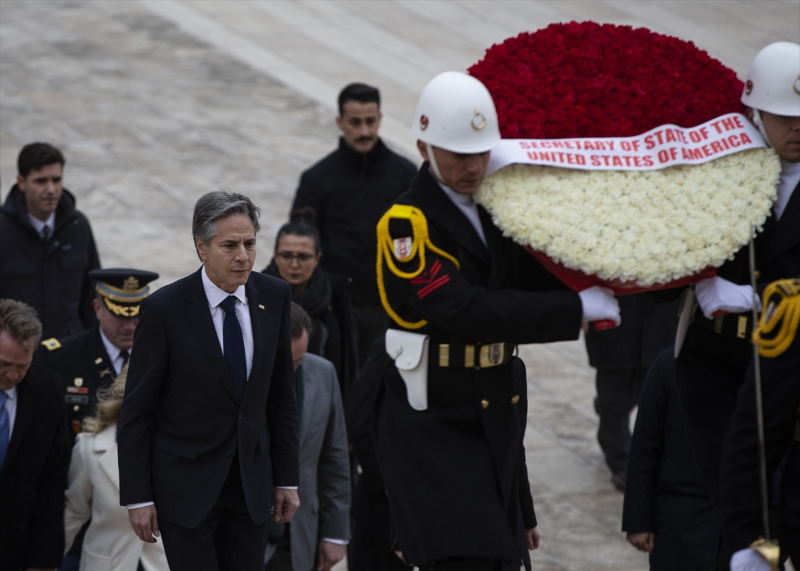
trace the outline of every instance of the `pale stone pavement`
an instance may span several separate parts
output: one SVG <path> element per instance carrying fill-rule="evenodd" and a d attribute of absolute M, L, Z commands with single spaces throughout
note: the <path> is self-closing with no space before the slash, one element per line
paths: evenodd
<path fill-rule="evenodd" d="M 134 266 L 160 272 L 162 286 L 198 268 L 190 234 L 191 209 L 198 196 L 221 185 L 249 195 L 264 209 L 257 264 L 261 269 L 269 260 L 275 232 L 286 217 L 300 172 L 336 145 L 334 118 L 336 93 L 349 81 L 366 81 L 382 88 L 384 117 L 383 136 L 390 146 L 418 162 L 409 126 L 418 94 L 430 78 L 442 70 L 462 70 L 481 58 L 486 47 L 505 38 L 559 21 L 590 20 L 646 27 L 691 40 L 743 76 L 758 49 L 775 40 L 800 41 L 800 3 L 796 1 L 636 1 L 534 2 L 401 0 L 397 1 L 39 1 L 0 1 L 0 196 L 3 200 L 16 174 L 16 155 L 23 144 L 42 139 L 61 147 L 67 158 L 65 182 L 92 223 L 104 266 Z M 593 370 L 588 367 L 582 341 L 521 348 L 529 370 L 528 467 L 542 535 L 542 548 L 533 554 L 534 569 L 545 571 L 639 571 L 647 568 L 647 558 L 630 547 L 619 530 L 622 496 L 612 489 L 595 437 Z"/>

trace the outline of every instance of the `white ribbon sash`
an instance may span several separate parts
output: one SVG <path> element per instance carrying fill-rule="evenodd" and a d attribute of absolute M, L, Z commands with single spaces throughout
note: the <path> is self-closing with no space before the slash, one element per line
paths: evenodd
<path fill-rule="evenodd" d="M 487 171 L 488 175 L 510 164 L 527 164 L 585 170 L 606 170 L 635 171 L 656 170 L 683 164 L 701 164 L 734 153 L 750 149 L 763 148 L 767 146 L 761 134 L 743 114 L 729 113 L 692 128 L 684 128 L 673 125 L 663 125 L 638 136 L 614 138 L 532 139 L 503 139 L 492 151 Z"/>

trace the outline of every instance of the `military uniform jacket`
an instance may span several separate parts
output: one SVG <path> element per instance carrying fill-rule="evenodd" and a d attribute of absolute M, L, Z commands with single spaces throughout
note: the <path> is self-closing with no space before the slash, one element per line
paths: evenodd
<path fill-rule="evenodd" d="M 525 413 L 520 406 L 525 385 L 515 372 L 515 358 L 509 363 L 488 368 L 438 367 L 432 352 L 428 376 L 428 409 L 420 412 L 409 407 L 405 387 L 394 364 L 387 367 L 375 401 L 373 431 L 379 467 L 386 485 L 394 533 L 407 562 L 418 565 L 448 557 L 488 557 L 529 562 L 523 529 L 535 526 L 532 503 L 523 510 L 520 492 L 520 472 Z M 410 281 L 383 269 L 389 304 L 406 321 L 428 320 L 428 325 L 416 331 L 430 336 L 430 344 L 450 343 L 454 363 L 457 343 L 495 342 L 526 343 L 578 339 L 583 307 L 577 294 L 567 291 L 547 291 L 560 285 L 513 241 L 503 237 L 482 208 L 478 207 L 488 246 L 487 250 L 472 226 L 433 179 L 425 163 L 407 192 L 396 203 L 416 206 L 425 214 L 432 244 L 459 260 L 460 270 L 448 259 L 427 249 L 423 273 Z M 416 259 L 399 266 L 406 272 L 418 267 Z"/>
<path fill-rule="evenodd" d="M 38 361 L 44 366 L 58 373 L 63 383 L 64 402 L 66 407 L 71 436 L 71 443 L 74 443 L 75 435 L 81 431 L 81 421 L 94 413 L 97 391 L 110 385 L 117 375 L 100 336 L 100 328 L 99 324 L 92 328 L 63 339 L 60 343 L 43 342 L 39 350 Z"/>
<path fill-rule="evenodd" d="M 88 218 L 75 208 L 75 198 L 64 188 L 56 213 L 54 233 L 48 241 L 44 241 L 31 224 L 27 212 L 24 195 L 15 184 L 0 211 L 0 297 L 25 302 L 36 310 L 43 326 L 43 338 L 68 336 L 92 326 L 97 322 L 92 304 L 95 294 L 89 272 L 100 267 L 99 259 Z"/>

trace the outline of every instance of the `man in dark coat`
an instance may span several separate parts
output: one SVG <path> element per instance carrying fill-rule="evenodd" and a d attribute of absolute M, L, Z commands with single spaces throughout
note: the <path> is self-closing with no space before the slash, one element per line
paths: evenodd
<path fill-rule="evenodd" d="M 384 332 L 388 322 L 379 300 L 376 286 L 374 260 L 376 255 L 374 230 L 380 217 L 397 197 L 408 189 L 416 169 L 410 161 L 388 149 L 378 136 L 381 120 L 379 90 L 358 82 L 345 87 L 339 95 L 337 124 L 342 134 L 337 149 L 304 172 L 301 177 L 292 208 L 293 211 L 309 206 L 317 213 L 321 237 L 322 267 L 331 273 L 352 279 L 350 289 L 360 362 L 364 362 L 374 339 Z"/>
<path fill-rule="evenodd" d="M 72 432 L 72 441 L 81 430 L 83 418 L 94 413 L 97 391 L 110 386 L 130 356 L 135 328 L 138 323 L 140 303 L 149 293 L 149 283 L 158 278 L 158 274 L 148 271 L 120 268 L 92 270 L 89 274 L 90 279 L 97 280 L 96 295 L 93 305 L 98 322 L 94 327 L 60 340 L 52 338 L 41 341 L 38 359 L 40 364 L 57 372 L 62 380 L 68 419 Z"/>
<path fill-rule="evenodd" d="M 192 227 L 196 250 L 204 264 L 199 271 L 162 288 L 142 301 L 118 426 L 120 503 L 127 506 L 132 528 L 140 539 L 153 543 L 161 531 L 171 571 L 263 570 L 268 521 L 287 523 L 298 507 L 298 418 L 291 344 L 291 293 L 288 283 L 253 271 L 259 211 L 248 197 L 221 190 L 203 195 L 196 203 Z"/>
<path fill-rule="evenodd" d="M 518 569 L 522 560 L 529 566 L 528 550 L 538 546 L 538 530 L 524 512 L 520 494 L 521 396 L 513 361 L 514 344 L 578 339 L 582 320 L 611 319 L 619 323 L 619 308 L 610 290 L 595 287 L 578 294 L 567 290 L 493 225 L 487 212 L 471 199 L 483 179 L 491 150 L 500 140 L 496 111 L 489 92 L 476 78 L 457 72 L 446 72 L 431 80 L 419 99 L 414 130 L 424 162 L 409 192 L 400 197 L 378 224 L 379 285 L 385 308 L 394 321 L 386 336 L 386 350 L 395 361 L 385 371 L 373 412 L 373 431 L 378 462 L 387 491 L 393 529 L 405 560 L 424 569 Z"/>
<path fill-rule="evenodd" d="M 762 319 L 771 329 L 762 333 L 763 327 L 759 327 L 764 424 L 769 497 L 773 506 L 777 503 L 777 514 L 771 514 L 772 538 L 779 537 L 782 556 L 790 556 L 796 570 L 800 564 L 800 330 L 800 278 L 778 282 L 768 291 L 771 295 L 764 300 L 766 314 Z M 754 541 L 766 535 L 763 525 L 754 367 L 748 369 L 746 381 L 740 393 L 723 454 L 721 490 L 723 511 L 723 546 L 720 561 L 729 565 L 732 571 L 752 568 L 743 566 L 753 556 L 764 570 L 770 569 L 760 555 L 747 552 Z M 773 478 L 777 469 L 781 477 Z"/>
<path fill-rule="evenodd" d="M 628 458 L 631 444 L 630 413 L 637 404 L 644 379 L 649 367 L 660 350 L 674 343 L 678 306 L 677 301 L 670 303 L 655 303 L 644 293 L 630 295 L 620 296 L 619 300 L 622 323 L 618 327 L 598 331 L 591 327 L 586 330 L 585 340 L 590 365 L 596 368 L 596 388 L 595 409 L 599 417 L 598 440 L 608 466 L 612 473 L 612 482 L 618 491 L 624 491 Z"/>
<path fill-rule="evenodd" d="M 713 571 L 716 567 L 720 528 L 708 493 L 704 487 L 690 449 L 679 401 L 674 348 L 668 347 L 658 354 L 645 379 L 638 405 L 638 412 L 632 439 L 628 463 L 622 524 L 622 530 L 627 532 L 627 538 L 636 548 L 650 553 L 650 571 Z"/>
<path fill-rule="evenodd" d="M 744 247 L 736 255 L 717 270 L 717 277 L 699 282 L 695 287 L 699 306 L 687 333 L 678 361 L 679 386 L 690 443 L 704 482 L 721 517 L 720 482 L 722 453 L 739 392 L 752 358 L 751 334 L 752 328 L 751 312 L 754 296 L 751 286 L 748 247 Z M 747 115 L 759 128 L 781 159 L 782 169 L 777 199 L 762 231 L 754 238 L 756 283 L 759 291 L 773 281 L 800 275 L 800 175 L 800 92 L 794 87 L 800 62 L 800 46 L 787 42 L 780 42 L 766 47 L 756 57 L 750 69 L 742 100 L 748 107 Z"/>
<path fill-rule="evenodd" d="M 92 302 L 94 294 L 88 272 L 101 266 L 88 219 L 76 209 L 74 196 L 62 186 L 64 159 L 59 150 L 46 143 L 32 143 L 24 147 L 19 155 L 17 183 L 13 186 L 0 210 L 0 298 L 14 299 L 25 302 L 36 310 L 42 323 L 44 337 L 65 337 L 90 327 L 96 323 Z"/>
<path fill-rule="evenodd" d="M 31 363 L 41 332 L 41 326 L 32 308 L 18 301 L 3 299 L 0 303 L 0 566 L 5 571 L 21 571 L 25 569 L 54 569 L 60 567 L 64 552 L 64 499 L 70 455 L 67 427 L 59 379 L 53 372 Z"/>

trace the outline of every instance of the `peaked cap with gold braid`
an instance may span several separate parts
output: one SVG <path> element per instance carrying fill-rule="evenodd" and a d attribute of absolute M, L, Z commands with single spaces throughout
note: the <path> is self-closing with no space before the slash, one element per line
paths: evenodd
<path fill-rule="evenodd" d="M 772 283 L 765 289 L 763 297 L 765 308 L 759 320 L 758 326 L 753 335 L 754 343 L 758 344 L 760 356 L 768 358 L 774 358 L 786 351 L 796 337 L 800 323 L 800 278 L 780 280 Z"/>
<path fill-rule="evenodd" d="M 140 302 L 151 292 L 148 284 L 159 277 L 157 273 L 141 270 L 123 268 L 95 269 L 88 274 L 91 279 L 98 280 L 95 289 L 107 309 L 114 315 L 121 318 L 135 318 L 139 316 Z"/>
<path fill-rule="evenodd" d="M 391 207 L 380 220 L 377 226 L 377 281 L 381 302 L 390 317 L 401 326 L 407 329 L 420 329 L 428 323 L 425 319 L 415 322 L 410 322 L 401 318 L 389 304 L 384 281 L 384 264 L 397 277 L 410 280 L 422 274 L 426 267 L 426 248 L 451 261 L 460 269 L 460 264 L 456 258 L 435 246 L 430 239 L 426 217 L 421 210 L 413 206 L 396 204 Z M 394 239 L 389 225 L 399 221 L 406 228 L 410 228 L 410 236 Z M 405 272 L 398 268 L 395 259 L 403 265 L 417 259 L 419 264 L 414 271 Z"/>

